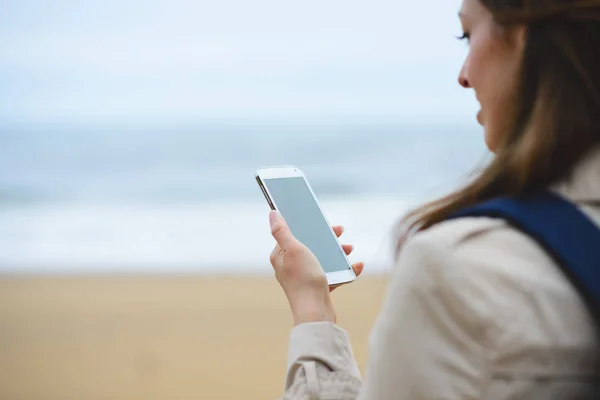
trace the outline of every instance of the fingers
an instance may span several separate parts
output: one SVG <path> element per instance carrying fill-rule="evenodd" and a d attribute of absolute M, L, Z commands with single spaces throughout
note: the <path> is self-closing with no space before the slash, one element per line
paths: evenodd
<path fill-rule="evenodd" d="M 284 219 L 280 215 L 277 211 L 271 211 L 269 215 L 271 230 L 273 236 L 277 242 L 277 246 L 274 248 L 270 258 L 273 265 L 281 253 L 283 249 L 288 249 L 296 243 L 296 240 Z M 364 263 L 361 262 L 351 265 L 357 277 L 361 274 L 364 268 Z M 343 244 L 342 248 L 346 255 L 350 255 L 354 249 L 353 245 Z M 343 226 L 333 226 L 332 228 L 337 237 L 339 237 L 343 234 L 344 230 Z"/>
<path fill-rule="evenodd" d="M 344 230 L 343 226 L 334 226 L 332 227 L 334 232 L 338 238 L 343 234 Z"/>
<path fill-rule="evenodd" d="M 270 257 L 270 261 L 273 267 L 276 268 L 278 263 L 279 257 L 281 253 L 281 249 L 279 245 L 280 244 L 277 244 L 271 253 Z"/>
<path fill-rule="evenodd" d="M 344 227 L 342 226 L 334 226 L 332 227 L 334 231 L 334 232 L 338 238 L 342 235 L 344 231 Z M 350 255 L 354 249 L 353 245 L 343 244 L 342 247 L 346 255 Z"/>
<path fill-rule="evenodd" d="M 342 247 L 346 255 L 350 255 L 353 252 L 354 248 L 352 245 L 344 244 L 343 243 Z"/>
<path fill-rule="evenodd" d="M 271 211 L 269 215 L 272 236 L 274 237 L 278 244 L 283 250 L 294 244 L 295 239 L 290 230 L 284 219 L 280 215 L 277 211 Z"/>
<path fill-rule="evenodd" d="M 352 265 L 352 268 L 355 273 L 357 277 L 361 275 L 364 269 L 364 264 L 363 262 L 359 262 Z M 345 285 L 343 284 L 340 284 L 336 285 L 330 286 L 330 292 L 331 292 L 339 287 Z"/>
<path fill-rule="evenodd" d="M 352 267 L 357 277 L 361 275 L 364 269 L 364 264 L 363 262 L 360 262 L 353 264 Z"/>

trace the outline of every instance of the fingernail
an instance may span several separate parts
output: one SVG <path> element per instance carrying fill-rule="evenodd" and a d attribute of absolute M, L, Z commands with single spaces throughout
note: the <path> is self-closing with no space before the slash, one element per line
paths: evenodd
<path fill-rule="evenodd" d="M 271 224 L 272 224 L 277 221 L 278 217 L 278 213 L 275 211 L 271 211 L 269 215 L 269 219 Z"/>

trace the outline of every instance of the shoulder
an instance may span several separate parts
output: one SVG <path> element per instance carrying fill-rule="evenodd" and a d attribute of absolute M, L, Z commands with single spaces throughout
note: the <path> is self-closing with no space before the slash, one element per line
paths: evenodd
<path fill-rule="evenodd" d="M 413 301 L 429 303 L 428 310 L 436 310 L 450 315 L 472 331 L 480 334 L 480 341 L 495 341 L 500 335 L 504 337 L 520 337 L 524 331 L 544 337 L 551 331 L 561 334 L 577 327 L 580 336 L 587 333 L 589 318 L 580 296 L 551 257 L 531 238 L 501 219 L 482 217 L 468 217 L 441 223 L 423 232 L 417 234 L 407 242 L 398 259 L 389 288 L 391 297 L 405 296 L 410 291 Z M 514 335 L 507 335 L 507 330 L 514 330 Z"/>
<path fill-rule="evenodd" d="M 548 272 L 549 267 L 556 270 L 554 262 L 546 252 L 530 237 L 512 226 L 503 219 L 484 217 L 467 217 L 440 223 L 425 231 L 417 234 L 408 241 L 398 260 L 399 264 L 405 264 L 403 258 L 416 257 L 425 257 L 439 268 L 443 268 L 445 275 L 450 272 L 454 275 L 466 274 L 470 276 L 482 274 L 489 275 L 504 275 L 517 274 L 521 277 L 527 273 L 538 276 L 539 272 L 543 271 Z M 523 269 L 523 264 L 529 265 L 525 272 Z M 446 267 L 451 266 L 451 271 Z"/>
<path fill-rule="evenodd" d="M 499 333 L 514 316 L 515 310 L 528 305 L 533 292 L 551 287 L 572 292 L 563 276 L 550 257 L 530 238 L 501 219 L 481 217 L 469 217 L 444 222 L 414 236 L 407 242 L 398 259 L 390 287 L 391 296 L 405 296 L 408 292 L 415 302 L 427 302 L 427 309 L 450 315 L 474 334 L 477 341 L 484 345 Z"/>

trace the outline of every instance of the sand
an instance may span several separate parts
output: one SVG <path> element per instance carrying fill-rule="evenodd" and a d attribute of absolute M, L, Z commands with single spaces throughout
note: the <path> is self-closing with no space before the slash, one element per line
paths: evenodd
<path fill-rule="evenodd" d="M 0 279 L 0 400 L 103 399 L 170 399 L 276 399 L 283 391 L 288 333 L 293 323 L 286 299 L 274 278 L 262 277 L 150 276 L 60 277 L 7 277 Z M 379 309 L 386 282 L 385 277 L 370 277 L 338 289 L 333 295 L 338 315 L 338 323 L 350 333 L 357 359 L 363 372 L 366 363 L 368 335 Z"/>

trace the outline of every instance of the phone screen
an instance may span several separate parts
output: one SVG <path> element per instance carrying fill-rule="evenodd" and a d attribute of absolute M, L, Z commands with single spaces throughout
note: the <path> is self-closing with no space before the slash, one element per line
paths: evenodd
<path fill-rule="evenodd" d="M 301 177 L 262 179 L 276 205 L 277 209 L 286 221 L 295 237 L 308 247 L 318 259 L 326 273 L 351 269 L 347 260 L 322 213 L 305 180 Z"/>

